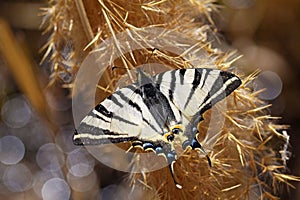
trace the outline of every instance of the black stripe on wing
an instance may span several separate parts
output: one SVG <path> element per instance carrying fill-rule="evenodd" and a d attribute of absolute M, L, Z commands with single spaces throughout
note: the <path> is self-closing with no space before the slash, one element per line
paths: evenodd
<path fill-rule="evenodd" d="M 107 122 L 105 123 L 110 123 L 110 121 L 108 121 L 100 116 L 92 112 L 88 115 L 99 119 L 102 121 Z"/>
<path fill-rule="evenodd" d="M 205 74 L 203 80 L 204 80 L 201 86 L 199 87 L 202 89 L 206 83 L 207 79 L 210 74 L 211 71 L 214 71 L 211 69 L 204 69 L 200 71 L 202 72 L 201 73 L 205 70 L 206 73 Z M 195 69 L 197 71 L 200 69 Z"/>
<path fill-rule="evenodd" d="M 113 113 L 109 111 L 100 103 L 101 104 L 98 104 L 95 108 L 95 110 L 99 112 L 105 116 L 109 118 L 112 118 L 113 117 Z"/>
<path fill-rule="evenodd" d="M 141 113 L 142 113 L 142 111 L 139 105 L 131 100 L 131 99 L 125 96 L 121 91 L 117 91 L 116 93 L 115 91 L 115 95 L 117 95 L 126 103 L 127 103 Z M 133 88 L 134 90 L 134 87 L 130 88 L 132 87 L 127 87 L 132 90 Z M 134 93 L 134 91 L 131 92 Z"/>
<path fill-rule="evenodd" d="M 124 94 L 119 93 L 117 92 L 119 91 L 115 92 L 119 94 L 121 99 L 126 102 L 135 109 L 141 113 L 143 117 L 142 120 L 149 126 L 154 130 L 157 132 L 159 132 L 160 131 L 156 129 L 148 120 L 144 118 L 142 110 L 140 106 L 135 102 L 134 102 L 129 98 L 124 95 Z M 134 85 L 130 85 L 126 87 L 131 90 L 132 90 L 133 94 L 136 94 L 142 97 L 140 98 L 143 98 L 143 93 L 139 88 Z M 141 102 L 139 103 L 143 103 L 145 102 Z"/>
<path fill-rule="evenodd" d="M 146 84 L 142 86 L 141 87 L 139 94 L 140 94 L 145 104 L 153 117 L 159 126 L 159 127 L 164 128 L 166 124 L 170 124 L 171 121 L 176 121 L 176 119 L 173 111 L 170 106 L 168 99 L 159 89 L 159 83 L 158 80 L 155 86 L 151 83 Z"/>
<path fill-rule="evenodd" d="M 173 102 L 173 97 L 174 99 L 173 95 L 175 88 L 176 81 L 176 77 L 175 75 L 176 71 L 174 70 L 172 71 L 171 72 L 171 79 L 170 83 L 169 96 L 170 101 Z"/>
<path fill-rule="evenodd" d="M 220 101 L 230 94 L 237 88 L 240 86 L 241 82 L 241 80 L 235 75 L 231 73 L 224 71 L 220 71 L 219 77 L 216 80 L 213 85 L 211 89 L 205 98 L 203 102 L 199 107 L 201 107 L 200 113 L 202 114 L 203 113 L 207 110 L 209 109 L 218 102 Z M 209 99 L 216 94 L 219 93 L 219 94 L 212 99 Z M 225 86 L 227 87 L 225 88 L 222 87 L 226 85 L 224 84 L 229 84 Z"/>
<path fill-rule="evenodd" d="M 108 130 L 103 129 L 83 123 L 81 123 L 77 130 L 74 131 L 74 136 L 73 143 L 76 145 L 91 145 L 100 144 L 117 143 L 129 141 L 133 141 L 139 139 L 136 137 L 130 137 L 126 134 L 123 134 L 112 132 Z M 96 137 L 98 137 L 103 137 L 100 139 Z"/>
<path fill-rule="evenodd" d="M 122 93 L 122 91 L 118 90 L 120 91 L 117 91 L 113 94 L 110 96 L 114 96 L 115 101 L 117 101 L 122 109 L 123 107 L 123 105 L 119 102 L 116 100 L 118 99 L 117 96 L 121 99 L 126 103 L 127 103 L 132 107 L 143 115 L 141 107 L 135 102 L 134 102 L 129 98 Z M 141 91 L 134 85 L 130 85 L 126 87 L 131 90 L 132 90 L 132 94 L 141 94 Z M 143 121 L 150 126 L 155 130 L 156 130 L 154 126 L 152 125 L 143 117 Z M 130 124 L 132 124 L 132 123 L 130 121 Z M 133 124 L 134 126 L 135 125 L 137 124 Z M 109 98 L 112 99 L 114 98 Z M 124 121 L 123 119 L 122 121 Z"/>
<path fill-rule="evenodd" d="M 116 93 L 113 94 L 107 97 L 107 99 L 112 101 L 112 102 L 120 107 L 124 107 L 123 106 L 118 100 L 116 97 Z"/>
<path fill-rule="evenodd" d="M 189 104 L 190 100 L 194 94 L 195 90 L 196 90 L 200 83 L 202 72 L 203 70 L 198 69 L 194 69 L 194 79 L 193 79 L 191 91 L 190 90 L 189 97 L 188 96 L 187 101 L 184 106 L 185 109 L 188 104 Z M 204 83 L 206 80 L 205 78 Z M 199 72 L 200 70 L 201 72 L 201 73 Z M 209 72 L 205 73 L 208 74 L 208 73 Z M 207 76 L 206 77 L 207 79 Z"/>
<path fill-rule="evenodd" d="M 241 81 L 237 76 L 231 73 L 225 71 L 221 71 L 220 74 L 221 78 L 222 76 L 223 82 L 224 83 L 228 80 L 233 78 L 237 78 L 238 79 L 234 81 L 234 82 L 227 86 L 226 91 L 225 89 L 226 95 L 227 96 L 231 93 L 237 88 L 241 85 L 242 82 Z"/>
<path fill-rule="evenodd" d="M 95 107 L 95 110 L 102 114 L 103 115 L 107 117 L 112 119 L 113 118 L 119 120 L 119 121 L 127 123 L 133 125 L 137 126 L 139 125 L 135 123 L 125 119 L 125 118 L 122 117 L 117 115 L 110 111 L 104 106 L 101 103 L 99 104 Z M 98 119 L 103 119 L 104 122 L 108 122 L 109 121 L 105 120 L 100 116 L 96 115 Z M 91 116 L 93 116 L 93 114 L 88 114 Z M 129 98 L 128 101 L 130 101 Z"/>
<path fill-rule="evenodd" d="M 179 75 L 180 79 L 180 84 L 183 85 L 184 81 L 184 77 L 186 70 L 187 69 L 180 69 L 179 71 L 180 77 Z"/>

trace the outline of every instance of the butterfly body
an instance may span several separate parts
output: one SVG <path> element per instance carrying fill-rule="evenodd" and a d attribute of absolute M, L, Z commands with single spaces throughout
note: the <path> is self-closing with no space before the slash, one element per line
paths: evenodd
<path fill-rule="evenodd" d="M 197 139 L 197 125 L 203 119 L 202 114 L 216 103 L 223 99 L 238 87 L 241 83 L 240 79 L 232 73 L 218 70 L 203 68 L 197 68 L 193 69 L 182 69 L 163 72 L 151 77 L 143 72 L 139 72 L 138 81 L 132 84 L 118 90 L 99 104 L 84 118 L 75 132 L 73 140 L 76 145 L 86 145 L 116 143 L 132 141 L 133 146 L 140 146 L 146 150 L 153 150 L 159 155 L 165 155 L 170 165 L 172 174 L 173 174 L 173 165 L 177 157 L 176 149 L 173 144 L 180 144 L 183 150 L 190 146 L 193 149 L 199 149 L 205 153 Z"/>

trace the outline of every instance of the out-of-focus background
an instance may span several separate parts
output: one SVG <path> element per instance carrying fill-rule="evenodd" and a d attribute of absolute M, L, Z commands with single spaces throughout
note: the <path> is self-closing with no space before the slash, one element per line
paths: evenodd
<path fill-rule="evenodd" d="M 56 199 L 71 199 L 71 191 L 81 193 L 89 193 L 91 199 L 103 199 L 113 194 L 114 190 L 121 190 L 120 186 L 110 184 L 114 181 L 105 177 L 97 178 L 94 168 L 97 163 L 84 149 L 73 146 L 71 139 L 74 129 L 71 111 L 70 89 L 63 89 L 59 83 L 47 88 L 51 71 L 48 58 L 40 64 L 44 53 L 38 51 L 47 41 L 48 35 L 42 33 L 39 27 L 43 20 L 39 15 L 41 7 L 47 7 L 47 1 L 21 0 L 1 0 L 0 5 L 0 165 L 0 193 L 1 199 Z M 223 17 L 216 22 L 224 39 L 235 49 L 244 54 L 243 63 L 239 63 L 245 73 L 249 74 L 258 68 L 262 71 L 257 80 L 258 87 L 267 89 L 260 97 L 274 105 L 270 110 L 273 116 L 281 116 L 279 123 L 292 125 L 289 131 L 292 155 L 288 163 L 288 170 L 295 175 L 300 175 L 299 143 L 300 139 L 300 105 L 299 101 L 300 97 L 300 2 L 296 0 L 262 0 L 258 1 L 250 0 L 223 0 L 224 8 L 219 14 Z M 300 193 L 299 184 L 294 183 L 297 188 L 283 193 L 282 199 L 300 199 Z M 122 177 L 120 173 L 112 170 L 106 177 Z M 99 179 L 104 188 L 100 193 L 92 189 L 97 187 Z"/>

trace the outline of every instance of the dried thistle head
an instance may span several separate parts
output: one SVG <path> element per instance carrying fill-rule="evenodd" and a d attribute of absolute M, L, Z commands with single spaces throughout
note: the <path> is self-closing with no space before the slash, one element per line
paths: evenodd
<path fill-rule="evenodd" d="M 204 114 L 204 120 L 197 126 L 200 136 L 199 140 L 207 151 L 213 166 L 209 167 L 205 158 L 199 155 L 196 151 L 188 150 L 175 163 L 176 178 L 181 181 L 183 188 L 179 189 L 174 185 L 168 167 L 151 172 L 131 173 L 129 179 L 132 189 L 139 188 L 152 199 L 246 199 L 277 199 L 282 185 L 292 186 L 289 181 L 300 181 L 297 177 L 285 174 L 286 162 L 289 156 L 287 149 L 289 138 L 286 130 L 287 126 L 276 125 L 276 118 L 269 115 L 267 104 L 258 98 L 258 92 L 254 92 L 251 85 L 257 74 L 245 75 L 236 67 L 231 64 L 239 58 L 235 52 L 224 52 L 211 41 L 216 29 L 211 14 L 217 12 L 217 6 L 212 0 L 200 1 L 185 1 L 181 0 L 171 1 L 127 1 L 123 0 L 115 1 L 79 1 L 63 0 L 55 2 L 50 1 L 51 7 L 47 9 L 45 14 L 50 22 L 47 31 L 52 30 L 45 56 L 51 55 L 53 66 L 52 80 L 62 80 L 71 87 L 73 77 L 86 55 L 97 55 L 98 60 L 108 57 L 103 77 L 98 84 L 97 99 L 102 99 L 115 90 L 115 86 L 121 77 L 126 76 L 131 77 L 130 70 L 143 64 L 159 63 L 170 68 L 208 67 L 231 71 L 239 76 L 243 82 L 241 86 L 226 98 L 226 110 L 218 104 L 214 106 L 224 120 L 220 122 L 214 118 L 211 110 Z M 151 51 L 158 46 L 157 37 L 163 46 L 188 47 L 178 53 L 162 48 L 155 52 Z M 131 42 L 127 43 L 118 38 L 120 32 L 139 45 L 138 49 L 134 48 Z M 145 31 L 144 27 L 161 28 L 166 30 L 153 36 L 150 32 Z M 163 158 L 159 158 L 155 155 L 149 155 L 149 159 L 159 162 L 166 162 Z M 183 39 L 176 37 L 164 37 L 177 32 L 184 35 Z M 119 66 L 121 69 L 111 70 L 108 66 Z M 143 165 L 139 162 L 136 156 L 134 165 Z M 193 46 L 187 38 L 195 38 Z M 109 45 L 103 45 L 103 41 L 110 41 Z M 219 127 L 218 131 L 209 129 Z M 158 73 L 157 69 L 153 69 L 153 73 Z M 132 51 L 125 52 L 125 47 Z M 64 81 L 64 77 L 72 78 Z M 132 150 L 141 153 L 138 149 Z"/>

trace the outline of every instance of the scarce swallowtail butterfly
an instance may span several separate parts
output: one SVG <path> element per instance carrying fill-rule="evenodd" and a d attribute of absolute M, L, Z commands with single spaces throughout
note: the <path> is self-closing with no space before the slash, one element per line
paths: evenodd
<path fill-rule="evenodd" d="M 167 71 L 156 75 L 152 77 L 139 70 L 137 82 L 120 89 L 116 91 L 95 107 L 81 122 L 74 134 L 73 141 L 75 145 L 98 145 L 110 143 L 118 143 L 131 141 L 133 146 L 140 146 L 145 150 L 153 150 L 158 155 L 163 154 L 167 159 L 173 179 L 177 187 L 182 187 L 175 181 L 173 166 L 177 158 L 176 151 L 174 147 L 174 141 L 179 141 L 183 151 L 187 148 L 197 149 L 203 152 L 206 156 L 211 167 L 211 163 L 209 158 L 200 144 L 197 139 L 198 130 L 197 129 L 198 123 L 203 120 L 202 114 L 231 93 L 241 84 L 241 80 L 235 75 L 229 72 L 219 70 L 204 68 L 192 68 L 190 69 L 182 69 Z"/>

